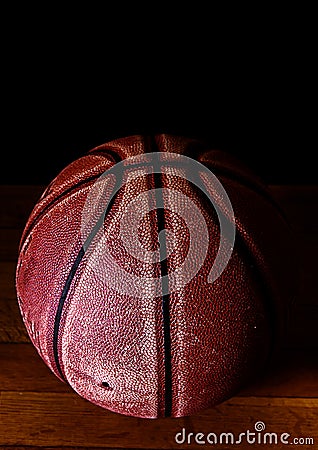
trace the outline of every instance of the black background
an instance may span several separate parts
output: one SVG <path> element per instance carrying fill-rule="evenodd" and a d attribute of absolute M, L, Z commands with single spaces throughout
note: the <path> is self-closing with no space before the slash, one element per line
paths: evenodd
<path fill-rule="evenodd" d="M 317 181 L 315 166 L 316 138 L 311 134 L 309 113 L 304 119 L 302 109 L 297 105 L 290 109 L 291 105 L 279 105 L 273 91 L 271 99 L 264 99 L 260 93 L 255 98 L 235 99 L 234 95 L 223 99 L 227 105 L 222 105 L 222 99 L 213 100 L 203 92 L 196 98 L 187 99 L 189 93 L 185 92 L 183 98 L 173 102 L 169 97 L 159 104 L 153 95 L 153 104 L 143 104 L 142 99 L 126 97 L 126 101 L 105 101 L 104 105 L 92 105 L 88 98 L 79 105 L 81 99 L 67 98 L 53 98 L 46 93 L 41 101 L 35 96 L 27 101 L 14 116 L 10 136 L 2 153 L 4 158 L 2 165 L 2 183 L 15 184 L 48 184 L 59 171 L 73 160 L 83 155 L 92 148 L 113 139 L 134 134 L 170 133 L 202 139 L 209 143 L 212 148 L 220 148 L 235 155 L 247 164 L 268 184 L 311 184 Z"/>
<path fill-rule="evenodd" d="M 2 112 L 2 159 L 1 184 L 47 184 L 69 163 L 95 146 L 120 137 L 135 134 L 170 133 L 203 139 L 212 147 L 226 150 L 241 159 L 269 184 L 317 184 L 315 154 L 317 149 L 316 126 L 316 105 L 313 39 L 310 26 L 297 26 L 285 18 L 285 11 L 277 18 L 248 24 L 248 29 L 242 22 L 228 37 L 226 28 L 215 31 L 213 26 L 199 25 L 207 34 L 198 37 L 198 31 L 194 32 L 188 22 L 179 21 L 174 40 L 164 44 L 163 38 L 167 30 L 166 25 L 156 28 L 158 40 L 149 44 L 147 34 L 154 24 L 145 22 L 139 28 L 132 26 L 134 41 L 130 40 L 128 28 L 122 41 L 118 38 L 118 30 L 109 32 L 107 24 L 101 28 L 93 23 L 81 22 L 75 31 L 68 32 L 68 23 L 38 21 L 35 30 L 28 24 L 17 41 L 7 39 L 3 55 Z M 140 37 L 136 39 L 136 28 L 140 31 Z"/>

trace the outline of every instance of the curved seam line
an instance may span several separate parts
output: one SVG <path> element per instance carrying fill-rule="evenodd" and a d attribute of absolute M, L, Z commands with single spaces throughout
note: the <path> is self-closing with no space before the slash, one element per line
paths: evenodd
<path fill-rule="evenodd" d="M 78 253 L 74 262 L 71 268 L 68 276 L 64 285 L 60 298 L 57 310 L 55 317 L 54 325 L 53 340 L 53 353 L 56 367 L 61 377 L 66 381 L 67 381 L 60 364 L 60 358 L 58 348 L 58 343 L 60 323 L 63 309 L 71 284 L 78 268 L 85 254 L 85 249 L 88 249 L 89 245 L 104 222 L 105 217 L 111 208 L 118 194 L 119 190 L 117 190 L 115 195 L 111 197 L 106 209 L 101 215 Z M 118 179 L 114 186 L 113 193 L 120 182 Z"/>

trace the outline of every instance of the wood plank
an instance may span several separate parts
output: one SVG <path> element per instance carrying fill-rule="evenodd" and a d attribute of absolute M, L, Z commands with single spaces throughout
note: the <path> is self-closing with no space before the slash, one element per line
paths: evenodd
<path fill-rule="evenodd" d="M 0 302 L 0 343 L 2 342 L 17 343 L 30 342 L 28 335 L 21 316 L 17 301 L 15 302 L 11 300 L 1 299 Z"/>
<path fill-rule="evenodd" d="M 315 212 L 318 199 L 318 185 L 270 185 L 269 189 L 275 199 L 285 212 L 287 217 L 296 230 L 317 233 L 318 229 L 318 225 L 316 221 L 312 219 L 313 215 L 318 213 Z M 0 227 L 23 229 L 29 215 L 45 189 L 44 185 L 0 185 L 0 199 L 2 207 L 0 213 Z"/>
<path fill-rule="evenodd" d="M 18 229 L 4 228 L 0 228 L 0 262 L 7 261 L 16 262 L 18 257 L 18 250 L 20 241 L 22 234 L 22 230 Z"/>
<path fill-rule="evenodd" d="M 0 260 L 0 299 L 8 299 L 16 301 L 15 277 L 16 265 L 16 261 L 8 261 L 2 262 Z"/>
<path fill-rule="evenodd" d="M 289 348 L 313 348 L 317 353 L 318 341 L 318 306 L 312 305 L 304 305 L 300 304 L 295 307 L 293 315 L 291 315 L 290 320 L 289 327 L 284 338 L 284 347 Z"/>
<path fill-rule="evenodd" d="M 318 185 L 273 185 L 268 188 L 285 213 L 287 218 L 295 231 L 309 233 L 317 235 L 318 231 L 317 211 L 318 197 Z"/>
<path fill-rule="evenodd" d="M 307 235 L 304 232 L 298 242 L 299 249 L 298 252 L 299 259 L 298 264 L 299 271 L 298 278 L 298 294 L 297 292 L 298 302 L 304 305 L 313 305 L 318 306 L 317 274 L 318 237 L 318 233 L 315 235 Z"/>
<path fill-rule="evenodd" d="M 308 346 L 313 347 L 318 347 L 318 328 L 316 325 L 318 322 L 318 292 L 316 288 L 316 280 L 317 278 L 315 256 L 318 252 L 318 244 L 310 239 L 302 246 L 303 252 L 301 260 L 299 275 L 299 290 L 297 294 L 297 300 L 292 314 L 290 319 L 290 323 L 285 340 L 285 345 L 289 347 L 297 346 L 300 347 Z M 20 317 L 20 313 L 17 304 L 15 285 L 15 277 L 16 261 L 0 262 L 0 342 L 26 342 L 26 338 L 25 329 Z"/>
<path fill-rule="evenodd" d="M 66 446 L 61 447 L 61 446 L 57 447 L 47 446 L 42 446 L 41 444 L 41 447 L 37 446 L 13 446 L 9 445 L 11 446 L 3 446 L 2 445 L 1 450 L 37 450 L 41 449 L 42 450 L 75 450 L 101 450 L 105 448 L 104 446 L 102 447 L 86 447 L 88 446 L 82 447 L 77 447 L 79 446 L 73 447 Z M 122 446 L 121 448 L 117 447 L 109 447 L 108 450 L 122 450 Z M 139 449 L 128 447 L 130 448 L 125 448 L 128 450 L 139 450 Z M 161 449 L 156 449 L 159 450 Z"/>
<path fill-rule="evenodd" d="M 0 233 L 0 260 L 3 261 L 7 260 L 12 261 L 16 260 L 18 244 L 29 213 L 35 201 L 43 190 L 44 186 L 0 186 L 0 198 L 4 201 L 0 213 L 0 225 L 3 229 Z M 271 186 L 270 189 L 274 196 L 285 212 L 297 234 L 297 239 L 300 238 L 300 245 L 303 245 L 302 240 L 307 238 L 311 235 L 313 239 L 317 242 L 318 226 L 317 214 L 318 194 L 318 186 Z"/>
<path fill-rule="evenodd" d="M 276 396 L 305 398 L 318 397 L 318 354 L 308 350 L 288 350 L 282 349 L 260 377 L 239 393 L 240 396 L 267 396 L 272 397 Z M 0 359 L 1 363 L 0 380 L 0 390 L 5 391 L 64 392 L 73 391 L 69 386 L 58 379 L 45 364 L 31 344 L 0 344 Z"/>
<path fill-rule="evenodd" d="M 295 243 L 298 249 L 298 263 L 299 269 L 298 280 L 299 288 L 298 297 L 303 300 L 300 303 L 318 305 L 318 292 L 316 288 L 317 275 L 316 266 L 317 268 L 316 256 L 318 253 L 318 236 L 305 235 L 298 235 L 299 240 Z M 0 260 L 0 298 L 9 298 L 16 299 L 15 284 L 16 258 L 11 255 L 15 253 L 10 249 L 10 245 L 17 247 L 17 242 L 13 242 L 15 238 L 19 240 L 20 236 L 16 230 L 12 230 L 12 234 L 16 237 L 10 239 L 11 244 L 7 241 L 6 236 L 8 236 L 7 230 L 0 230 L 0 250 L 0 255 L 6 253 L 7 259 Z"/>
<path fill-rule="evenodd" d="M 318 196 L 318 185 L 272 185 L 268 188 L 279 205 L 280 204 L 289 219 L 294 225 L 296 229 L 317 232 L 318 226 L 317 222 L 311 220 L 317 204 Z M 47 186 L 41 185 L 0 185 L 0 199 L 2 207 L 0 213 L 0 227 L 23 228 L 28 217 L 36 203 Z"/>
<path fill-rule="evenodd" d="M 240 396 L 296 397 L 309 397 L 314 398 L 318 397 L 318 351 L 310 349 L 289 349 L 281 348 L 272 360 L 261 376 L 239 393 Z"/>
<path fill-rule="evenodd" d="M 318 413 L 318 399 L 314 399 L 235 397 L 214 408 L 209 409 L 199 414 L 184 418 L 142 419 L 116 414 L 98 407 L 71 393 L 1 392 L 1 400 L 0 445 L 67 446 L 85 446 L 110 448 L 118 446 L 122 448 L 172 449 L 177 448 L 189 448 L 188 443 L 181 445 L 175 442 L 175 436 L 184 428 L 187 433 L 213 433 L 232 432 L 237 438 L 240 433 L 253 430 L 256 422 L 261 421 L 265 424 L 266 432 L 279 433 L 288 433 L 293 437 L 311 437 L 318 443 L 317 417 Z M 202 445 L 193 443 L 190 448 L 202 448 Z M 269 448 L 265 445 L 257 445 L 261 448 Z"/>
<path fill-rule="evenodd" d="M 317 276 L 316 269 L 317 265 L 315 260 L 318 253 L 318 237 L 314 236 L 303 235 L 302 240 L 300 244 L 299 277 L 298 283 L 299 287 L 295 309 L 291 318 L 290 328 L 286 337 L 286 345 L 290 347 L 293 346 L 309 346 L 313 347 L 318 345 L 318 328 L 316 325 L 318 322 L 318 292 L 316 288 L 316 282 Z M 0 320 L 0 342 L 25 342 L 25 330 L 21 320 L 19 311 L 16 306 L 10 305 L 9 300 L 16 302 L 15 277 L 16 261 L 4 261 L 0 263 L 0 311 L 2 312 Z M 7 250 L 7 255 L 11 254 L 11 250 Z M 2 232 L 7 230 L 0 230 L 0 237 Z M 18 230 L 9 230 L 16 233 Z M 6 245 L 9 242 L 5 240 Z"/>
<path fill-rule="evenodd" d="M 60 445 L 59 447 L 53 446 L 55 447 L 49 446 L 42 446 L 41 444 L 41 447 L 37 446 L 15 446 L 17 445 L 11 446 L 12 445 L 8 446 L 3 446 L 2 445 L 1 450 L 40 450 L 38 449 L 45 450 L 97 450 L 101 450 L 105 448 L 104 446 L 102 447 L 95 447 L 97 446 L 91 447 L 84 446 L 78 447 L 80 446 L 72 447 L 66 446 L 61 447 Z M 108 450 L 122 450 L 122 446 L 121 448 L 117 447 L 109 447 Z M 126 450 L 140 450 L 138 449 L 129 447 L 126 447 Z M 155 450 L 160 450 L 159 448 Z"/>
<path fill-rule="evenodd" d="M 58 379 L 45 364 L 32 344 L 24 343 L 26 344 L 0 344 L 0 359 L 1 363 L 0 380 L 0 389 L 4 391 L 9 390 L 23 391 L 54 392 L 71 392 L 72 390 L 69 386 Z"/>
<path fill-rule="evenodd" d="M 2 206 L 0 212 L 0 226 L 4 228 L 17 228 L 21 229 L 24 228 L 26 222 L 33 208 L 44 191 L 45 187 L 41 185 L 0 185 L 0 201 Z"/>
<path fill-rule="evenodd" d="M 252 431 L 256 421 L 261 420 L 266 423 L 266 432 L 287 432 L 296 437 L 314 437 L 317 445 L 318 439 L 317 417 L 318 375 L 317 349 L 318 339 L 318 297 L 316 287 L 316 256 L 318 248 L 318 224 L 316 208 L 318 197 L 318 186 L 282 186 L 272 187 L 274 194 L 290 219 L 295 232 L 300 258 L 299 291 L 297 303 L 286 340 L 286 345 L 263 376 L 227 402 L 189 418 L 175 419 L 146 420 L 127 417 L 112 413 L 95 406 L 81 398 L 51 373 L 29 341 L 17 306 L 14 279 L 18 243 L 26 220 L 44 187 L 36 187 L 27 191 L 24 186 L 7 188 L 7 194 L 0 185 L 0 193 L 3 209 L 0 213 L 0 239 L 0 341 L 7 342 L 0 345 L 0 391 L 1 399 L 0 448 L 32 449 L 45 448 L 57 449 L 140 448 L 156 449 L 163 448 L 203 448 L 195 443 L 179 445 L 174 441 L 175 434 L 185 427 L 188 432 L 243 432 L 248 428 Z M 302 448 L 314 448 L 314 445 L 302 446 Z M 12 341 L 25 343 L 11 345 Z M 274 448 L 286 448 L 285 444 Z M 233 448 L 223 444 L 222 448 Z M 269 446 L 257 445 L 262 449 Z"/>
<path fill-rule="evenodd" d="M 313 347 L 318 345 L 318 328 L 315 323 L 318 323 L 318 296 L 316 286 L 316 254 L 318 254 L 318 236 L 304 233 L 302 234 L 298 232 L 297 235 L 300 239 L 297 245 L 299 248 L 299 291 L 297 296 L 298 300 L 292 317 L 290 328 L 286 337 L 286 345 L 290 347 L 295 346 L 309 346 Z M 20 236 L 20 231 L 16 230 L 0 229 L 0 260 L 4 258 L 5 261 L 0 262 L 0 281 L 1 285 L 0 296 L 0 311 L 2 312 L 0 320 L 0 342 L 26 342 L 27 340 L 24 327 L 21 320 L 18 308 L 9 304 L 7 300 L 12 300 L 16 303 L 15 282 L 15 273 L 17 250 L 18 243 Z M 285 187 L 282 192 L 285 193 Z"/>
<path fill-rule="evenodd" d="M 318 305 L 310 305 L 299 303 L 296 304 L 283 340 L 283 344 L 285 348 L 318 348 Z M 0 343 L 21 343 L 30 342 L 23 322 L 21 316 L 17 301 L 16 299 L 8 299 L 0 297 Z"/>

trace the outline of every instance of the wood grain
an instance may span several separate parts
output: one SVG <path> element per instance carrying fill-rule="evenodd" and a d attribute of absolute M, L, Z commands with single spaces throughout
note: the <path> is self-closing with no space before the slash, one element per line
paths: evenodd
<path fill-rule="evenodd" d="M 21 229 L 24 227 L 28 217 L 36 203 L 44 191 L 45 187 L 40 185 L 0 185 L 0 202 L 2 206 L 0 210 L 0 226 L 3 228 L 16 228 Z"/>
<path fill-rule="evenodd" d="M 281 186 L 278 185 L 268 186 L 271 193 L 284 212 L 288 220 L 296 232 L 304 232 L 307 234 L 314 234 L 317 236 L 318 231 L 317 210 L 316 212 L 318 196 L 318 185 L 289 186 L 285 185 Z"/>
<path fill-rule="evenodd" d="M 2 450 L 39 450 L 41 447 L 41 450 L 59 450 L 63 447 L 63 450 L 100 450 L 106 448 L 103 446 L 104 447 L 97 446 L 91 447 L 93 446 L 86 447 L 88 446 L 71 446 L 73 447 L 67 446 L 62 446 L 64 447 L 58 446 L 59 447 L 53 446 L 55 447 L 45 445 L 45 446 L 38 447 L 40 446 L 15 446 L 17 445 L 10 446 L 6 446 L 6 445 L 1 447 Z M 108 450 L 122 450 L 123 448 L 124 447 L 120 447 L 116 446 L 117 447 L 108 447 Z M 130 447 L 126 447 L 126 449 L 131 450 L 140 450 L 135 448 Z"/>
<path fill-rule="evenodd" d="M 51 371 L 46 365 L 38 354 L 35 348 L 32 344 L 0 344 L 0 356 L 1 366 L 0 377 L 0 386 L 2 391 L 17 390 L 15 391 L 56 392 L 71 392 L 71 388 L 66 384 L 60 381 Z M 23 374 L 20 372 L 23 368 Z"/>
<path fill-rule="evenodd" d="M 271 364 L 258 380 L 240 392 L 239 396 L 267 396 L 272 397 L 279 396 L 290 397 L 288 396 L 309 398 L 318 396 L 317 384 L 318 376 L 318 354 L 311 351 L 302 349 L 298 350 L 291 349 L 289 350 L 282 349 L 275 357 Z M 66 384 L 59 381 L 42 360 L 35 349 L 32 344 L 0 344 L 0 359 L 2 366 L 0 373 L 0 386 L 2 391 L 7 391 L 62 392 L 71 392 L 71 388 Z M 23 366 L 23 376 L 21 376 L 21 369 Z"/>
<path fill-rule="evenodd" d="M 179 419 L 165 419 L 151 420 L 122 416 L 93 405 L 80 397 L 67 385 L 58 380 L 44 363 L 30 342 L 19 312 L 14 284 L 18 245 L 25 223 L 34 205 L 44 190 L 45 186 L 0 186 L 0 198 L 2 205 L 0 214 L 0 449 L 14 450 L 57 449 L 61 450 L 118 449 L 171 449 L 206 448 L 193 442 L 180 445 L 175 442 L 175 435 L 184 428 L 190 433 L 229 432 L 238 434 L 249 430 L 253 431 L 256 421 L 264 421 L 267 432 L 288 433 L 293 437 L 313 437 L 316 445 L 301 445 L 300 448 L 318 448 L 318 296 L 317 289 L 318 220 L 316 211 L 318 202 L 318 186 L 271 186 L 271 190 L 290 222 L 295 234 L 294 246 L 299 258 L 299 271 L 297 301 L 282 347 L 262 376 L 245 388 L 237 395 L 220 405 L 193 416 Z M 206 443 L 207 448 L 252 448 L 251 444 L 213 446 Z M 257 448 L 269 448 L 268 444 L 263 445 L 257 444 Z M 272 448 L 287 448 L 281 444 Z"/>
<path fill-rule="evenodd" d="M 291 186 L 287 185 L 281 186 L 277 185 L 269 186 L 269 190 L 283 210 L 296 231 L 301 231 L 306 230 L 307 233 L 318 233 L 318 225 L 317 221 L 313 220 L 313 216 L 318 214 L 315 212 L 318 196 L 318 185 Z M 40 185 L 0 185 L 0 200 L 2 207 L 0 211 L 0 226 L 3 228 L 17 228 L 22 229 L 35 204 L 40 197 L 46 186 Z"/>
<path fill-rule="evenodd" d="M 0 228 L 0 261 L 12 261 L 17 262 L 19 244 L 22 233 L 22 230 L 18 229 Z"/>
<path fill-rule="evenodd" d="M 30 342 L 27 332 L 22 320 L 17 301 L 15 302 L 11 300 L 1 299 L 0 302 L 0 342 L 10 342 L 14 343 L 21 342 Z"/>
<path fill-rule="evenodd" d="M 0 431 L 2 445 L 17 445 L 86 446 L 101 446 L 105 448 L 114 447 L 120 442 L 122 448 L 136 448 L 159 449 L 188 448 L 188 445 L 180 445 L 175 442 L 175 435 L 183 428 L 194 433 L 213 433 L 231 432 L 237 435 L 247 430 L 254 430 L 254 426 L 257 421 L 265 422 L 267 432 L 282 433 L 286 432 L 295 437 L 311 437 L 318 440 L 316 424 L 318 413 L 318 399 L 307 399 L 255 397 L 242 398 L 235 397 L 212 409 L 208 409 L 204 413 L 186 418 L 174 419 L 141 419 L 119 415 L 95 406 L 73 393 L 1 392 L 1 415 L 3 419 Z M 190 448 L 202 448 L 202 446 L 193 443 Z"/>
<path fill-rule="evenodd" d="M 16 301 L 15 276 L 16 264 L 16 261 L 7 262 L 9 261 L 3 262 L 0 261 L 0 299 L 8 299 Z"/>
<path fill-rule="evenodd" d="M 297 347 L 318 346 L 318 292 L 316 288 L 316 256 L 318 252 L 318 221 L 313 220 L 312 215 L 315 210 L 318 200 L 318 187 L 286 187 L 272 186 L 271 190 L 276 199 L 283 208 L 295 231 L 295 248 L 299 256 L 299 274 L 297 300 L 290 322 L 290 326 L 285 337 L 284 345 L 290 348 Z M 22 232 L 20 228 L 26 220 L 29 212 L 32 208 L 31 203 L 38 198 L 44 187 L 28 186 L 22 197 L 26 200 L 30 196 L 30 200 L 16 203 L 19 214 L 12 206 L 22 187 L 12 187 L 12 192 L 6 187 L 0 187 L 0 198 L 6 198 L 1 215 L 5 224 L 11 224 L 14 228 L 0 228 L 0 313 L 0 342 L 27 342 L 28 339 L 16 304 L 11 306 L 9 300 L 16 302 L 16 295 L 14 282 L 18 245 Z M 9 221 L 9 215 L 15 213 Z"/>
<path fill-rule="evenodd" d="M 282 344 L 284 348 L 318 348 L 318 306 L 298 304 L 290 318 L 290 322 Z M 30 342 L 24 326 L 16 299 L 0 298 L 0 343 L 21 343 Z"/>

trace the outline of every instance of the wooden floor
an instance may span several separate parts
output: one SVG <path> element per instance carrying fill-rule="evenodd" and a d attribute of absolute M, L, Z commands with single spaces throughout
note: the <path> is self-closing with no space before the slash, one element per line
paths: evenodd
<path fill-rule="evenodd" d="M 283 347 L 270 368 L 255 384 L 219 406 L 187 418 L 148 420 L 129 417 L 109 412 L 84 400 L 56 378 L 44 364 L 30 343 L 19 313 L 15 293 L 14 276 L 19 238 L 29 213 L 43 190 L 43 186 L 0 186 L 1 209 L 0 214 L 0 390 L 1 399 L 0 449 L 87 449 L 92 448 L 127 449 L 250 448 L 255 447 L 247 443 L 229 445 L 196 444 L 193 439 L 196 432 L 199 441 L 207 438 L 208 433 L 234 433 L 237 440 L 240 433 L 255 432 L 255 423 L 264 422 L 266 429 L 256 436 L 263 440 L 265 432 L 276 433 L 279 439 L 282 433 L 288 433 L 290 442 L 295 438 L 314 440 L 314 445 L 299 445 L 298 448 L 318 449 L 318 298 L 317 275 L 318 235 L 318 187 L 301 186 L 295 187 L 272 186 L 271 190 L 284 209 L 295 231 L 295 249 L 299 250 L 300 266 L 298 302 Z M 191 443 L 178 444 L 174 437 L 184 428 L 190 435 Z M 284 444 L 274 445 L 255 444 L 256 448 L 287 448 Z M 180 442 L 184 436 L 178 435 Z"/>

